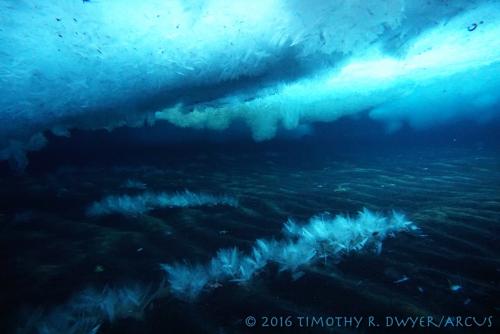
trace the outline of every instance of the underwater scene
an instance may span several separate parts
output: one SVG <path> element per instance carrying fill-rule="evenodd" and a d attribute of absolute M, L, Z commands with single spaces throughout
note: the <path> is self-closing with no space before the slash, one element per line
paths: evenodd
<path fill-rule="evenodd" d="M 0 333 L 36 334 L 231 333 L 497 333 L 500 329 L 500 1 L 485 0 L 0 0 Z"/>

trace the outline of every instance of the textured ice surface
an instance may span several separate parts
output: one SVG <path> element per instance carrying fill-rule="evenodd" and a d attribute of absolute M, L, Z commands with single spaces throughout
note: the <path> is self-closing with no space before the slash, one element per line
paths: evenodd
<path fill-rule="evenodd" d="M 261 140 L 273 137 L 280 126 L 292 130 L 303 124 L 321 121 L 333 121 L 342 116 L 369 110 L 374 118 L 385 120 L 395 129 L 403 120 L 421 126 L 460 117 L 485 120 L 498 105 L 500 6 L 497 1 L 390 0 L 386 1 L 350 0 L 233 1 L 225 0 L 186 1 L 132 0 L 86 1 L 60 0 L 48 1 L 22 0 L 16 1 L 2 0 L 0 7 L 0 159 L 10 159 L 14 168 L 23 168 L 27 162 L 23 152 L 40 148 L 44 143 L 41 132 L 49 130 L 58 135 L 68 135 L 71 128 L 110 129 L 122 125 L 141 126 L 158 118 L 183 127 L 226 129 L 234 120 L 244 120 L 252 130 L 254 139 Z"/>
<path fill-rule="evenodd" d="M 306 225 L 299 225 L 290 220 L 285 224 L 283 230 L 284 238 L 280 240 L 257 240 L 250 253 L 246 254 L 235 248 L 219 250 L 216 255 L 206 265 L 163 264 L 162 268 L 166 271 L 172 292 L 181 298 L 192 299 L 196 297 L 206 288 L 211 288 L 219 286 L 220 282 L 229 281 L 241 283 L 247 282 L 270 262 L 278 263 L 281 271 L 289 271 L 293 273 L 303 267 L 311 265 L 321 260 L 325 261 L 337 259 L 346 254 L 363 250 L 372 250 L 380 254 L 383 240 L 402 231 L 414 231 L 418 230 L 417 226 L 407 220 L 403 214 L 395 212 L 388 216 L 384 216 L 365 209 L 353 217 L 339 215 L 334 217 L 324 215 L 312 217 Z"/>
<path fill-rule="evenodd" d="M 157 113 L 157 118 L 165 119 L 180 126 L 219 129 L 225 128 L 235 120 L 242 119 L 249 125 L 256 140 L 262 140 L 274 137 L 278 128 L 295 129 L 302 123 L 333 121 L 345 116 L 368 110 L 373 118 L 386 120 L 393 130 L 404 120 L 417 127 L 459 118 L 486 120 L 498 111 L 500 100 L 500 42 L 498 38 L 500 31 L 500 5 L 496 4 L 469 11 L 442 23 L 422 33 L 407 43 L 404 53 L 398 56 L 385 54 L 378 44 L 344 61 L 341 66 L 324 69 L 316 74 L 261 90 L 254 99 L 211 106 L 198 106 L 191 112 L 181 105 Z"/>

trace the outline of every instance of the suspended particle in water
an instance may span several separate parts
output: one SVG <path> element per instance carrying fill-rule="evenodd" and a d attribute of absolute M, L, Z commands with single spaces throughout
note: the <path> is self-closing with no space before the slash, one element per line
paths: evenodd
<path fill-rule="evenodd" d="M 474 31 L 477 27 L 478 25 L 476 23 L 472 23 L 474 24 L 469 25 L 467 29 L 468 29 L 469 33 L 470 32 Z"/>

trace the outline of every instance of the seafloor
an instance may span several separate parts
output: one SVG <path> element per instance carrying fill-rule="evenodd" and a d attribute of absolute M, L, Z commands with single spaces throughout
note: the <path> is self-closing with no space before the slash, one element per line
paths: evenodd
<path fill-rule="evenodd" d="M 346 256 L 339 262 L 325 260 L 310 268 L 298 279 L 271 266 L 244 287 L 229 282 L 191 302 L 181 301 L 167 293 L 150 304 L 141 319 L 118 320 L 101 328 L 101 333 L 220 333 L 257 332 L 259 328 L 247 328 L 243 320 L 248 316 L 318 316 L 457 315 L 499 316 L 500 246 L 500 155 L 498 151 L 483 148 L 437 147 L 426 146 L 409 150 L 366 150 L 362 152 L 340 153 L 327 149 L 286 145 L 265 147 L 257 150 L 217 149 L 194 151 L 190 154 L 157 150 L 145 160 L 134 157 L 118 159 L 115 163 L 62 164 L 56 168 L 37 169 L 35 156 L 33 170 L 23 175 L 8 175 L 0 178 L 0 243 L 2 258 L 2 309 L 0 314 L 5 330 L 12 331 L 39 310 L 61 305 L 73 294 L 89 286 L 98 287 L 123 285 L 133 281 L 156 285 L 165 277 L 158 264 L 179 261 L 206 262 L 218 249 L 235 246 L 247 251 L 256 239 L 279 236 L 282 225 L 290 216 L 302 221 L 321 212 L 352 214 L 364 207 L 385 212 L 395 209 L 401 210 L 420 227 L 423 235 L 402 234 L 386 240 L 381 255 L 365 252 Z M 89 204 L 109 194 L 134 194 L 144 190 L 123 187 L 127 180 L 140 181 L 147 190 L 173 192 L 188 189 L 192 191 L 233 195 L 239 200 L 239 207 L 164 208 L 134 217 L 115 215 L 99 218 L 87 218 L 85 211 Z M 368 332 L 369 328 L 329 328 L 334 332 Z M 463 329 L 464 334 L 487 329 Z"/>

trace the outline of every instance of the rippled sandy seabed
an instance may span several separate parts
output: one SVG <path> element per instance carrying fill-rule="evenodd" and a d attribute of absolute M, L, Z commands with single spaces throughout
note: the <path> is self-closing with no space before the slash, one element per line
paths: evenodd
<path fill-rule="evenodd" d="M 465 315 L 498 315 L 500 265 L 499 261 L 500 157 L 497 151 L 474 149 L 417 149 L 403 153 L 389 150 L 370 154 L 335 154 L 309 148 L 296 149 L 292 152 L 270 146 L 263 150 L 241 153 L 226 151 L 197 152 L 177 158 L 160 158 L 147 164 L 134 164 L 61 167 L 41 175 L 1 178 L 1 244 L 4 261 L 2 279 L 5 290 L 2 317 L 11 326 L 42 321 L 59 305 L 66 305 L 72 296 L 90 287 L 97 289 L 136 286 L 157 293 L 140 312 L 104 322 L 98 330 L 113 333 L 153 333 L 179 331 L 227 333 L 251 331 L 242 321 L 246 316 L 287 315 L 297 316 L 346 315 Z M 301 222 L 316 214 L 327 211 L 331 214 L 352 214 L 364 207 L 376 211 L 400 210 L 421 229 L 419 233 L 405 233 L 386 239 L 379 255 L 372 251 L 351 252 L 340 259 L 324 258 L 298 272 L 280 271 L 277 265 L 267 266 L 246 284 L 225 282 L 204 291 L 193 301 L 172 295 L 159 263 L 205 263 L 219 250 L 235 246 L 244 251 L 249 251 L 257 238 L 279 238 L 283 224 L 290 216 Z M 110 194 L 134 195 L 156 191 L 175 192 L 183 189 L 235 196 L 238 206 L 165 207 L 134 215 L 114 214 L 89 218 L 86 211 L 91 203 Z M 336 328 L 332 330 L 363 332 L 369 329 Z"/>

